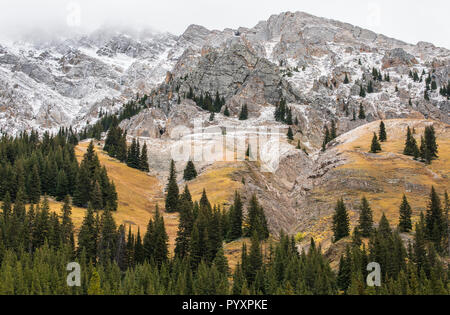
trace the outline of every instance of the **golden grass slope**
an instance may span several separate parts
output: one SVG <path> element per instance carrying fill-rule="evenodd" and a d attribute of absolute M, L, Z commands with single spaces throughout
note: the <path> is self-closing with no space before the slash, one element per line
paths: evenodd
<path fill-rule="evenodd" d="M 365 194 L 374 212 L 374 219 L 377 224 L 384 212 L 393 227 L 398 225 L 399 211 L 402 195 L 406 195 L 413 209 L 414 220 L 417 220 L 421 212 L 426 211 L 429 194 L 433 185 L 442 196 L 445 190 L 450 190 L 450 126 L 436 121 L 424 120 L 396 119 L 384 121 L 387 129 L 388 141 L 382 144 L 383 153 L 375 154 L 369 154 L 372 137 L 374 132 L 378 133 L 380 121 L 374 122 L 354 130 L 338 138 L 340 144 L 335 148 L 347 158 L 347 163 L 333 170 L 333 175 L 329 181 L 313 190 L 311 197 L 326 205 L 329 209 L 333 209 L 338 198 L 343 197 L 349 209 L 353 225 L 357 224 L 359 199 Z M 433 125 L 436 130 L 437 140 L 439 147 L 439 159 L 429 165 L 416 161 L 411 157 L 403 155 L 407 129 L 408 126 L 416 131 L 415 138 L 420 146 L 420 137 L 422 136 L 427 125 Z M 311 231 L 305 231 L 324 243 L 329 244 L 332 234 L 331 229 L 332 211 L 328 211 L 328 215 L 323 216 L 315 225 Z"/>
<path fill-rule="evenodd" d="M 167 232 L 169 236 L 169 248 L 173 252 L 179 222 L 178 214 L 164 213 L 164 191 L 165 183 L 161 183 L 157 178 L 140 171 L 128 167 L 124 164 L 108 156 L 102 149 L 102 143 L 95 142 L 95 148 L 101 164 L 106 167 L 109 177 L 114 181 L 118 195 L 118 211 L 113 214 L 117 224 L 130 226 L 135 234 L 139 228 L 142 236 L 146 231 L 148 222 L 153 216 L 157 203 L 164 217 Z M 204 187 L 207 191 L 208 197 L 211 203 L 223 206 L 228 205 L 232 202 L 235 190 L 239 190 L 241 183 L 233 180 L 233 173 L 241 167 L 235 163 L 217 163 L 207 169 L 196 179 L 187 183 L 194 200 L 200 200 Z M 81 225 L 85 214 L 85 209 L 74 207 L 72 211 L 72 217 L 77 231 Z M 87 150 L 89 141 L 79 143 L 75 150 L 77 158 L 80 162 Z M 51 200 L 50 204 L 51 210 L 60 213 L 61 203 Z M 180 191 L 184 188 L 180 184 Z"/>

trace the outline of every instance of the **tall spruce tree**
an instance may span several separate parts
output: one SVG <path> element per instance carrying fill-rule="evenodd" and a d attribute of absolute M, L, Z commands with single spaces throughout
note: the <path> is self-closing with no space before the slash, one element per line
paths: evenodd
<path fill-rule="evenodd" d="M 385 125 L 383 121 L 381 121 L 380 126 L 379 134 L 379 138 L 380 142 L 386 142 L 387 140 L 387 136 L 386 129 Z"/>
<path fill-rule="evenodd" d="M 366 118 L 365 110 L 363 105 L 361 102 L 359 109 L 359 113 L 358 118 L 361 120 L 367 119 Z"/>
<path fill-rule="evenodd" d="M 403 233 L 407 233 L 411 231 L 412 229 L 412 219 L 411 221 L 412 211 L 411 207 L 409 204 L 406 195 L 403 195 L 403 199 L 400 208 L 399 231 Z"/>
<path fill-rule="evenodd" d="M 184 171 L 184 175 L 183 177 L 185 181 L 189 181 L 195 179 L 197 176 L 197 172 L 194 163 L 193 164 L 192 160 L 189 160 Z"/>
<path fill-rule="evenodd" d="M 228 236 L 228 240 L 231 241 L 238 239 L 243 236 L 242 235 L 243 213 L 243 206 L 240 195 L 236 190 L 233 204 L 230 208 L 230 214 L 229 212 L 230 220 L 230 230 Z"/>
<path fill-rule="evenodd" d="M 175 253 L 176 257 L 178 257 L 182 259 L 188 256 L 190 248 L 190 241 L 194 222 L 193 205 L 192 199 L 187 184 L 182 195 L 181 195 L 179 207 L 180 216 L 178 229 L 176 241 Z"/>
<path fill-rule="evenodd" d="M 443 214 L 441 202 L 439 197 L 434 187 L 433 186 L 430 194 L 426 217 L 426 235 L 427 239 L 433 242 L 437 250 L 441 250 L 441 242 L 443 238 L 447 234 L 446 225 L 446 221 Z"/>
<path fill-rule="evenodd" d="M 96 228 L 96 225 L 94 216 L 94 212 L 93 207 L 89 205 L 78 235 L 78 255 L 80 256 L 83 250 L 85 254 L 88 261 L 96 262 L 97 252 L 97 244 L 98 232 Z"/>
<path fill-rule="evenodd" d="M 374 134 L 371 146 L 370 153 L 374 153 L 375 154 L 382 151 L 382 149 L 377 136 L 375 132 Z"/>
<path fill-rule="evenodd" d="M 253 195 L 251 199 L 248 211 L 248 215 L 246 223 L 246 236 L 251 237 L 255 231 L 259 239 L 264 240 L 269 237 L 269 233 L 266 219 L 263 208 L 260 205 L 257 199 L 256 195 Z"/>
<path fill-rule="evenodd" d="M 239 117 L 239 120 L 244 121 L 242 120 L 247 120 L 248 118 L 248 109 L 247 104 L 244 104 L 242 107 Z"/>
<path fill-rule="evenodd" d="M 289 127 L 288 130 L 287 136 L 288 140 L 292 141 L 293 139 L 294 141 L 294 137 L 293 132 L 291 127 Z"/>
<path fill-rule="evenodd" d="M 148 151 L 146 142 L 144 142 L 144 145 L 143 145 L 141 154 L 139 160 L 140 165 L 139 169 L 144 172 L 149 172 L 148 154 L 147 153 Z"/>
<path fill-rule="evenodd" d="M 178 211 L 179 194 L 179 190 L 178 185 L 176 179 L 176 174 L 175 163 L 172 159 L 170 169 L 170 174 L 166 190 L 167 192 L 165 203 L 166 211 L 167 212 L 169 213 Z"/>
<path fill-rule="evenodd" d="M 404 150 L 403 154 L 409 156 L 413 156 L 416 158 L 418 158 L 420 151 L 419 153 L 419 149 L 417 145 L 417 141 L 416 140 L 412 134 L 410 127 L 408 125 L 406 141 Z"/>
<path fill-rule="evenodd" d="M 334 241 L 336 242 L 343 238 L 344 238 L 350 235 L 350 225 L 349 218 L 343 199 L 339 199 L 337 203 L 335 210 L 335 213 L 333 217 L 333 225 Z"/>
<path fill-rule="evenodd" d="M 372 210 L 366 198 L 367 197 L 363 197 L 361 201 L 360 209 L 359 226 L 359 232 L 360 230 L 362 236 L 364 237 L 368 237 L 370 236 L 373 229 L 373 217 Z"/>

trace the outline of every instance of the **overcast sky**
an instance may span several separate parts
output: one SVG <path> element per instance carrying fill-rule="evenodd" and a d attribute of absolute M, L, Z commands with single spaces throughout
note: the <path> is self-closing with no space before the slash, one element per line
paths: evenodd
<path fill-rule="evenodd" d="M 350 23 L 414 44 L 420 41 L 427 41 L 450 49 L 450 0 L 323 0 L 164 0 L 0 0 L 0 36 L 17 37 L 21 34 L 38 30 L 54 34 L 70 30 L 91 31 L 101 26 L 119 24 L 123 26 L 142 27 L 150 27 L 157 30 L 180 34 L 191 24 L 199 24 L 211 29 L 236 28 L 240 26 L 253 27 L 259 21 L 268 19 L 270 15 L 288 11 L 303 11 L 315 15 Z"/>

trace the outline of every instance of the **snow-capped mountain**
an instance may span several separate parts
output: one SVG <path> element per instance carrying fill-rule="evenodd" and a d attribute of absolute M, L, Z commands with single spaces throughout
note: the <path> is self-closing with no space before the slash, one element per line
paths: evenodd
<path fill-rule="evenodd" d="M 450 73 L 450 51 L 428 43 L 408 44 L 349 24 L 317 17 L 301 12 L 288 12 L 273 16 L 250 29 L 245 28 L 211 31 L 201 26 L 192 25 L 180 36 L 152 32 L 140 33 L 100 30 L 89 35 L 44 42 L 4 42 L 0 44 L 0 122 L 2 130 L 11 133 L 32 128 L 55 129 L 62 125 L 80 126 L 96 120 L 100 110 L 113 111 L 137 94 L 149 93 L 153 104 L 159 104 L 151 113 L 157 112 L 158 120 L 176 110 L 178 96 L 183 99 L 191 87 L 196 95 L 218 93 L 224 98 L 231 113 L 236 116 L 244 103 L 248 105 L 251 117 L 258 117 L 266 107 L 273 107 L 283 96 L 291 105 L 295 114 L 308 133 L 315 134 L 331 119 L 341 120 L 340 127 L 344 132 L 356 126 L 351 120 L 351 111 L 363 103 L 369 120 L 420 115 L 448 122 L 449 99 L 439 93 L 439 88 L 447 85 Z M 427 75 L 436 83 L 437 89 L 428 91 L 429 101 L 424 99 Z M 373 67 L 384 76 L 389 75 L 390 81 L 372 80 Z M 359 96 L 361 87 L 366 88 L 371 80 L 374 91 L 363 98 Z M 414 81 L 409 75 L 410 71 L 418 73 L 422 81 Z M 344 85 L 345 76 L 350 81 Z M 149 114 L 148 119 L 156 118 Z"/>

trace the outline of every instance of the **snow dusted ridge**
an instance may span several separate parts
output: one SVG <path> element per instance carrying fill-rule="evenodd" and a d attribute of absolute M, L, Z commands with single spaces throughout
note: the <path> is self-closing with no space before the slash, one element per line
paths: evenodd
<path fill-rule="evenodd" d="M 449 122 L 449 100 L 436 90 L 429 93 L 430 101 L 424 101 L 425 82 L 414 82 L 408 75 L 410 71 L 430 73 L 439 87 L 444 86 L 450 78 L 450 51 L 428 43 L 408 44 L 349 24 L 317 17 L 301 12 L 288 12 L 273 16 L 250 29 L 211 31 L 201 26 L 192 25 L 179 37 L 170 34 L 119 32 L 108 30 L 100 30 L 89 35 L 44 42 L 0 42 L 0 129 L 9 133 L 35 128 L 55 131 L 61 126 L 81 127 L 96 120 L 100 110 L 112 112 L 118 109 L 123 103 L 138 94 L 149 93 L 155 108 L 124 124 L 133 133 L 145 132 L 155 138 L 160 136 L 160 130 L 173 125 L 171 117 L 178 107 L 177 98 L 185 95 L 191 86 L 197 95 L 217 92 L 226 99 L 226 104 L 235 120 L 243 103 L 248 105 L 251 118 L 262 117 L 265 123 L 271 124 L 265 114 L 282 96 L 288 101 L 302 128 L 302 142 L 313 149 L 320 141 L 323 125 L 333 119 L 339 121 L 340 132 L 345 132 L 358 126 L 358 122 L 351 122 L 352 111 L 363 103 L 369 120 L 415 116 L 422 116 Z M 390 82 L 374 82 L 374 93 L 359 98 L 359 86 L 369 84 L 373 67 L 390 76 Z M 179 122 L 187 124 L 202 113 L 192 108 Z M 346 74 L 350 80 L 350 84 L 343 84 Z M 350 113 L 344 113 L 344 106 Z"/>

